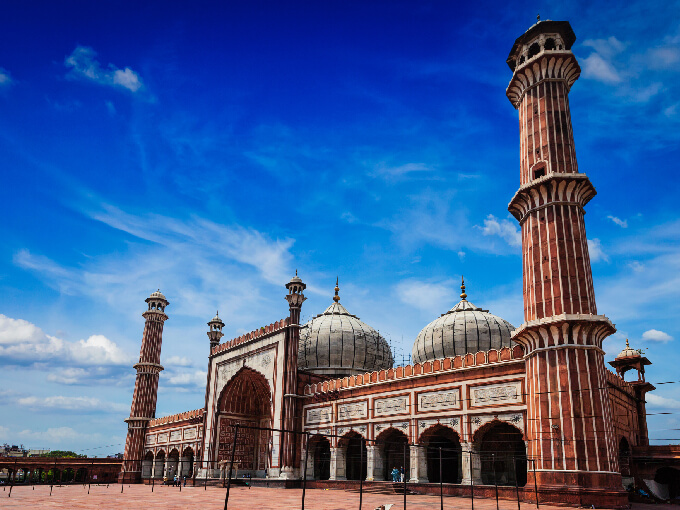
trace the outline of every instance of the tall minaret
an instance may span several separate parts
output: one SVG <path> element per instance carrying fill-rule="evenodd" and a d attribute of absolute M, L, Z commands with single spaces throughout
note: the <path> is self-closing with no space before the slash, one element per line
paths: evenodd
<path fill-rule="evenodd" d="M 302 292 L 307 288 L 299 277 L 296 269 L 296 274 L 285 286 L 289 293 L 284 297 L 288 301 L 290 315 L 285 347 L 283 392 L 284 396 L 282 428 L 286 430 L 296 430 L 298 422 L 296 418 L 297 396 L 297 381 L 298 355 L 300 331 L 300 315 L 302 303 L 307 299 Z M 281 458 L 281 478 L 294 478 L 295 472 L 296 447 L 298 443 L 298 435 L 290 432 L 282 433 Z"/>
<path fill-rule="evenodd" d="M 159 374 L 163 369 L 160 362 L 163 326 L 168 317 L 164 311 L 169 302 L 159 290 L 145 300 L 149 307 L 142 315 L 146 319 L 138 364 L 133 365 L 137 372 L 130 416 L 125 421 L 128 425 L 128 430 L 124 455 L 124 460 L 119 478 L 120 482 L 139 482 L 141 478 L 141 466 L 144 448 L 144 442 L 149 420 L 155 418 Z"/>
<path fill-rule="evenodd" d="M 206 385 L 205 402 L 204 407 L 205 411 L 203 419 L 204 431 L 206 426 L 208 413 L 208 404 L 210 393 L 210 388 L 212 380 L 212 351 L 219 343 L 224 334 L 222 330 L 225 324 L 220 318 L 218 311 L 214 318 L 207 323 L 209 330 L 207 333 L 210 341 L 210 347 L 208 361 L 207 381 Z M 201 456 L 205 450 L 205 443 L 201 450 Z M 206 438 L 205 432 L 203 435 L 203 441 L 205 442 Z M 208 461 L 213 460 L 208 458 L 209 459 L 199 459 Z M 205 468 L 207 465 L 203 465 Z"/>
<path fill-rule="evenodd" d="M 584 220 L 584 206 L 597 193 L 586 175 L 578 172 L 567 93 L 580 75 L 580 68 L 570 49 L 576 38 L 568 21 L 539 21 L 516 40 L 507 61 L 514 74 L 507 90 L 507 97 L 519 112 L 520 130 L 520 187 L 509 205 L 509 210 L 520 223 L 522 239 L 524 322 L 513 334 L 513 339 L 524 346 L 526 355 L 528 456 L 536 461 L 536 479 L 539 488 L 553 487 L 540 496 L 544 502 L 551 498 L 566 503 L 597 506 L 624 503 L 612 422 L 612 412 L 607 389 L 602 342 L 616 330 L 605 316 L 597 314 Z M 564 491 L 555 491 L 555 486 L 564 487 Z"/>

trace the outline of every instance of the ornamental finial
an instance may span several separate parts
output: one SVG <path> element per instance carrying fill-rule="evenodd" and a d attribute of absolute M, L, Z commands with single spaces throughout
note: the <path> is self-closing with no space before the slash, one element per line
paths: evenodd
<path fill-rule="evenodd" d="M 627 337 L 626 339 L 626 348 L 630 349 L 628 348 L 630 348 L 629 343 L 629 341 Z"/>
<path fill-rule="evenodd" d="M 467 296 L 466 292 L 465 294 L 465 289 L 464 276 L 462 276 L 461 279 L 461 287 L 460 287 L 462 292 L 460 296 L 462 298 L 460 299 L 466 300 Z"/>
<path fill-rule="evenodd" d="M 338 286 L 339 279 L 340 278 L 336 277 L 336 285 L 334 291 L 335 289 L 335 294 L 333 298 L 334 302 L 339 302 L 340 298 L 338 292 L 339 294 L 339 284 Z"/>
<path fill-rule="evenodd" d="M 537 22 L 540 22 L 540 14 L 537 14 Z"/>

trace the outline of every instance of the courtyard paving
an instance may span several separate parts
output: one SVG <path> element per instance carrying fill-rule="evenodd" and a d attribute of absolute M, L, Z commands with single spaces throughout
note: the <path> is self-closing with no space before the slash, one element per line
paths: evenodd
<path fill-rule="evenodd" d="M 87 485 L 54 486 L 50 497 L 50 486 L 14 486 L 10 498 L 8 486 L 0 494 L 0 509 L 136 509 L 150 510 L 157 509 L 223 509 L 226 489 L 211 487 L 182 487 L 181 493 L 178 487 L 156 486 L 153 493 L 149 485 L 125 485 L 121 494 L 121 485 L 92 485 L 89 495 Z M 232 487 L 228 509 L 241 510 L 300 509 L 302 490 L 286 489 Z M 350 510 L 359 508 L 359 494 L 354 491 L 310 489 L 306 491 L 305 508 L 311 510 Z M 403 496 L 396 495 L 368 493 L 363 496 L 362 510 L 373 510 L 385 504 L 395 504 L 390 510 L 403 510 Z M 407 495 L 407 510 L 431 510 L 440 509 L 440 500 L 437 496 L 417 495 Z M 470 500 L 465 498 L 444 497 L 444 509 L 471 510 Z M 474 499 L 474 510 L 496 510 L 496 500 Z M 500 500 L 500 510 L 518 510 L 516 501 Z M 521 503 L 521 510 L 535 510 L 535 504 Z M 564 507 L 541 506 L 541 510 L 564 510 Z M 660 510 L 665 505 L 655 505 L 654 510 Z M 644 510 L 642 505 L 636 510 Z"/>

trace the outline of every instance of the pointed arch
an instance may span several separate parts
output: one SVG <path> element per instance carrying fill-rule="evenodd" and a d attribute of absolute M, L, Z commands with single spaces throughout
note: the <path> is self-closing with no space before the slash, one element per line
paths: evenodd
<path fill-rule="evenodd" d="M 402 468 L 405 474 L 410 473 L 410 453 L 408 437 L 403 431 L 390 426 L 384 430 L 377 436 L 375 444 L 379 450 L 379 457 L 382 462 L 382 471 L 385 480 L 392 480 L 392 473 L 395 468 L 401 472 Z"/>
<path fill-rule="evenodd" d="M 526 445 L 524 441 L 522 431 L 510 423 L 494 419 L 477 430 L 474 435 L 474 441 L 480 456 L 482 484 L 514 485 L 516 479 L 519 486 L 525 486 L 527 479 L 527 466 Z"/>
<path fill-rule="evenodd" d="M 350 430 L 339 439 L 338 444 L 338 448 L 342 450 L 344 454 L 345 464 L 345 475 L 347 480 L 357 480 L 366 478 L 367 468 L 367 451 L 365 438 L 355 430 Z"/>
<path fill-rule="evenodd" d="M 460 483 L 462 479 L 462 449 L 458 432 L 448 426 L 441 424 L 434 424 L 426 429 L 420 436 L 419 443 L 426 447 L 427 474 L 428 482 L 439 483 L 441 474 L 441 481 L 445 483 Z"/>
<path fill-rule="evenodd" d="M 217 461 L 227 460 L 230 456 L 236 425 L 240 426 L 238 437 L 239 446 L 235 459 L 238 463 L 240 473 L 246 473 L 256 476 L 264 476 L 264 471 L 270 466 L 270 431 L 251 427 L 269 428 L 272 421 L 272 394 L 270 386 L 263 374 L 253 369 L 244 366 L 235 373 L 222 390 L 218 399 L 215 421 L 216 430 L 214 448 Z"/>

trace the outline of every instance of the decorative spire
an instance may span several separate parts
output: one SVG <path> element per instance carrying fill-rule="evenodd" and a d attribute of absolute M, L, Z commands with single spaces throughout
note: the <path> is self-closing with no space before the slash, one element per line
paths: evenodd
<path fill-rule="evenodd" d="M 537 22 L 540 22 L 540 14 L 537 14 Z"/>
<path fill-rule="evenodd" d="M 630 348 L 629 344 L 629 340 L 627 337 L 626 339 L 626 348 Z"/>
<path fill-rule="evenodd" d="M 462 275 L 461 280 L 461 287 L 460 287 L 462 292 L 460 295 L 460 296 L 462 300 L 466 300 L 467 296 L 467 295 L 465 292 L 465 287 L 464 278 Z"/>
<path fill-rule="evenodd" d="M 336 277 L 336 285 L 334 291 L 335 289 L 335 294 L 333 298 L 334 302 L 339 302 L 340 298 L 338 292 L 339 294 L 339 287 L 338 285 L 339 279 L 340 278 Z"/>

